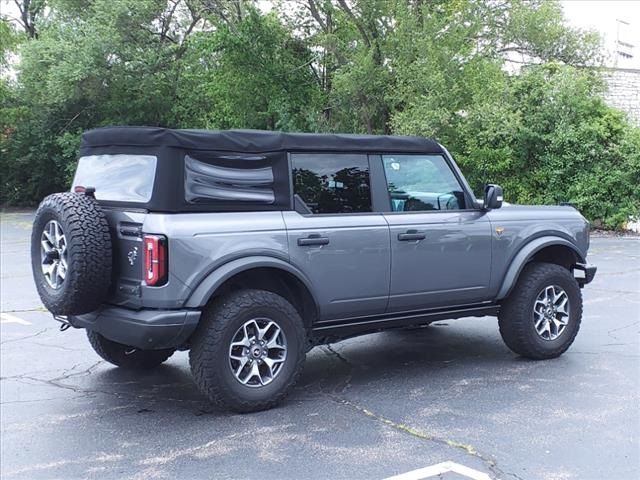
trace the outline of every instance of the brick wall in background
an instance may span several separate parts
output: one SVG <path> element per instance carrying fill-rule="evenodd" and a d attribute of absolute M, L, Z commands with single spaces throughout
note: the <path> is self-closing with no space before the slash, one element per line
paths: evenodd
<path fill-rule="evenodd" d="M 640 127 L 640 69 L 607 69 L 604 73 L 604 77 L 608 85 L 608 90 L 605 95 L 605 99 L 609 105 L 622 110 L 626 112 L 630 121 L 635 125 Z"/>

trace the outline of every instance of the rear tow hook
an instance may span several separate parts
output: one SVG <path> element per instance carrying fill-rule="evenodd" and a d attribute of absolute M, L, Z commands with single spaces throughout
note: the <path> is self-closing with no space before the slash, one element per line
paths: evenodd
<path fill-rule="evenodd" d="M 63 332 L 67 330 L 71 327 L 73 326 L 67 316 L 59 315 L 53 315 L 54 320 L 55 320 L 61 323 L 60 328 L 59 326 L 59 331 Z"/>

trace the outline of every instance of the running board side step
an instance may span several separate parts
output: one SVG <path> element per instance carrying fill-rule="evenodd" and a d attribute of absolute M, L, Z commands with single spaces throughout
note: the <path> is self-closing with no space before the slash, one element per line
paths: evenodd
<path fill-rule="evenodd" d="M 314 335 L 325 336 L 329 335 L 344 336 L 349 336 L 365 332 L 397 327 L 403 327 L 415 325 L 427 324 L 435 321 L 471 317 L 497 316 L 499 309 L 499 305 L 488 305 L 470 306 L 451 309 L 441 309 L 383 316 L 379 315 L 368 317 L 362 317 L 328 321 L 315 323 L 312 328 Z"/>

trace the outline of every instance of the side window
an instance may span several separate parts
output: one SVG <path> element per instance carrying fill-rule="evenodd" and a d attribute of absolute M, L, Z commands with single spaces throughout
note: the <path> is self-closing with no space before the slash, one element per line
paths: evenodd
<path fill-rule="evenodd" d="M 454 174 L 442 156 L 438 155 L 383 155 L 382 159 L 391 201 L 392 211 L 411 211 L 456 210 L 465 209 L 465 199 L 463 190 Z"/>
<path fill-rule="evenodd" d="M 368 159 L 366 155 L 342 154 L 291 154 L 292 160 L 294 192 L 306 205 L 311 212 L 317 214 L 371 212 L 371 200 Z"/>

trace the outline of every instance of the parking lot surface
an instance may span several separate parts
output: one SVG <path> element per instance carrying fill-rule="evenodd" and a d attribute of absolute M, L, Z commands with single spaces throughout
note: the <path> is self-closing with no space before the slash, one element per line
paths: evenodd
<path fill-rule="evenodd" d="M 592 238 L 590 261 L 600 267 L 594 281 L 583 290 L 585 310 L 582 327 L 572 348 L 557 360 L 536 362 L 517 357 L 502 344 L 495 318 L 442 321 L 422 329 L 381 332 L 314 349 L 309 353 L 301 381 L 284 404 L 270 411 L 244 415 L 213 411 L 192 383 L 186 352 L 177 352 L 166 364 L 148 374 L 124 372 L 100 360 L 90 347 L 82 330 L 61 331 L 41 305 L 31 279 L 29 249 L 32 212 L 2 213 L 0 358 L 1 434 L 0 476 L 4 479 L 151 479 L 155 478 L 232 479 L 381 479 L 444 462 L 454 462 L 497 479 L 599 479 L 638 480 L 640 471 L 640 240 L 632 238 Z M 444 473 L 440 478 L 467 478 L 459 474 Z"/>

